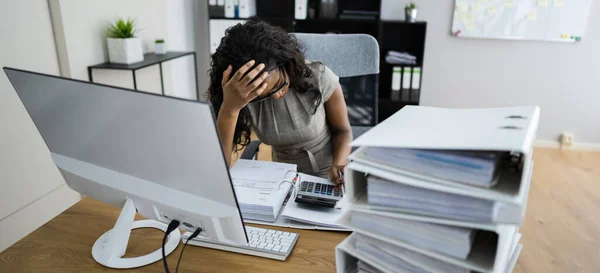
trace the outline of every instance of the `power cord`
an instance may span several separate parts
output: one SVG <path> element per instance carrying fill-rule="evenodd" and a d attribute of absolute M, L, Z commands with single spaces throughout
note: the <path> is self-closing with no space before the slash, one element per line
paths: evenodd
<path fill-rule="evenodd" d="M 166 257 L 165 250 L 166 241 L 168 237 L 169 234 L 179 227 L 180 223 L 178 220 L 172 220 L 168 226 L 168 227 L 163 238 L 162 245 L 162 253 L 163 263 L 165 270 L 166 273 L 170 273 Z"/>
<path fill-rule="evenodd" d="M 197 228 L 188 238 L 184 244 L 180 254 L 180 256 L 177 264 L 175 273 L 177 273 L 185 248 L 188 244 L 189 241 L 197 237 L 203 230 L 202 228 Z"/>

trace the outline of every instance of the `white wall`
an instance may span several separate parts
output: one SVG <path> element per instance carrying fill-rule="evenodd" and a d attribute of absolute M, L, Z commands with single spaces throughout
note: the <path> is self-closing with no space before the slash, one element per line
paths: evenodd
<path fill-rule="evenodd" d="M 92 1 L 70 0 L 49 0 L 53 6 L 52 15 L 56 36 L 56 40 L 61 60 L 67 60 L 68 69 L 61 66 L 64 76 L 82 80 L 88 80 L 87 67 L 99 63 L 106 62 L 108 58 L 106 44 L 106 30 L 110 23 L 120 17 L 135 19 L 139 31 L 137 36 L 143 40 L 144 52 L 154 52 L 154 40 L 161 38 L 168 40 L 167 33 L 167 21 L 165 0 L 114 0 Z M 128 71 L 102 70 L 94 70 L 93 76 L 94 81 L 128 88 L 133 88 L 132 72 Z M 153 66 L 136 71 L 138 90 L 160 93 L 160 79 L 158 66 Z M 164 71 L 166 93 L 171 93 L 170 74 L 169 67 L 165 66 Z"/>
<path fill-rule="evenodd" d="M 208 24 L 209 20 L 207 0 L 201 0 L 197 1 L 194 1 L 195 5 L 195 35 L 196 33 L 195 42 L 198 61 L 197 59 L 198 78 L 199 88 L 201 94 L 200 99 L 204 101 L 206 100 L 206 96 L 209 85 L 209 79 L 207 74 L 211 61 L 209 49 L 210 44 L 209 39 L 209 28 Z"/>
<path fill-rule="evenodd" d="M 7 66 L 78 79 L 87 80 L 87 66 L 107 61 L 107 53 L 104 33 L 109 22 L 120 16 L 135 18 L 141 30 L 139 36 L 143 39 L 146 52 L 154 51 L 153 43 L 156 38 L 163 38 L 170 42 L 170 50 L 193 50 L 197 41 L 205 41 L 203 37 L 208 37 L 205 25 L 200 25 L 200 29 L 195 29 L 197 22 L 207 22 L 206 0 L 115 0 L 93 1 L 67 0 L 2 0 L 0 4 L 0 32 L 2 39 L 0 46 L 0 67 Z M 37 228 L 79 200 L 81 196 L 67 187 L 51 159 L 47 148 L 9 82 L 4 73 L 0 72 L 0 232 L 0 252 Z M 165 67 L 165 88 L 167 93 L 186 97 L 191 93 L 195 99 L 195 85 L 193 81 L 191 57 L 181 67 L 174 63 Z M 131 73 L 119 71 L 95 71 L 94 81 L 132 88 Z M 157 67 L 138 71 L 138 87 L 142 90 L 159 92 L 160 86 Z M 198 65 L 201 90 L 206 90 L 206 70 L 208 66 L 208 42 L 198 47 Z M 173 32 L 173 41 L 169 40 L 168 32 Z M 177 67 L 175 73 L 171 73 L 170 67 Z M 171 75 L 180 77 L 172 81 Z"/>
<path fill-rule="evenodd" d="M 203 2 L 195 0 L 166 0 L 167 24 L 167 29 L 169 38 L 166 42 L 169 51 L 195 51 L 195 39 L 196 35 L 195 30 L 195 11 L 194 2 Z M 196 82 L 194 61 L 192 56 L 183 57 L 167 62 L 171 69 L 171 73 L 172 95 L 190 99 L 197 99 L 195 80 Z"/>
<path fill-rule="evenodd" d="M 446 107 L 482 107 L 535 104 L 541 107 L 541 118 L 537 139 L 556 140 L 561 132 L 568 131 L 576 133 L 576 142 L 600 143 L 600 52 L 600 4 L 592 3 L 585 34 L 581 42 L 572 44 L 545 42 L 492 40 L 454 38 L 450 33 L 454 0 L 419 0 L 419 20 L 427 21 L 427 36 L 421 100 L 422 105 Z M 406 1 L 382 0 L 382 19 L 404 19 L 403 8 Z"/>
<path fill-rule="evenodd" d="M 0 252 L 37 228 L 79 200 L 81 196 L 69 189 L 51 160 L 49 152 L 47 148 L 3 71 L 0 75 Z M 47 0 L 2 0 L 0 4 L 0 35 L 2 39 L 0 46 L 0 67 L 7 66 L 56 75 L 60 74 L 48 8 Z"/>
<path fill-rule="evenodd" d="M 167 95 L 192 99 L 196 99 L 196 76 L 198 80 L 200 93 L 207 89 L 206 71 L 208 67 L 208 50 L 203 37 L 207 35 L 206 25 L 207 19 L 206 0 L 115 0 L 93 1 L 63 0 L 49 0 L 52 6 L 52 16 L 63 76 L 84 80 L 88 79 L 87 66 L 108 61 L 105 37 L 105 31 L 109 23 L 118 17 L 134 18 L 141 30 L 138 36 L 142 38 L 144 45 L 144 52 L 154 52 L 154 39 L 161 38 L 166 40 L 168 51 L 197 51 L 197 75 L 194 75 L 193 56 L 188 56 L 163 63 L 163 71 L 165 91 Z M 93 79 L 97 82 L 129 88 L 133 88 L 132 74 L 128 71 L 94 70 Z M 137 76 L 138 90 L 160 93 L 160 81 L 158 65 L 136 71 Z M 198 38 L 202 42 L 197 46 Z"/>
<path fill-rule="evenodd" d="M 200 100 L 204 101 L 206 99 L 205 94 L 208 87 L 208 78 L 207 74 L 210 64 L 208 36 L 208 13 L 206 0 L 166 0 L 167 10 L 167 29 L 169 38 L 167 42 L 169 50 L 178 51 L 196 51 L 197 64 L 196 69 L 197 72 L 194 76 L 193 58 L 189 57 L 173 60 L 170 64 L 173 95 L 176 96 L 195 99 L 196 94 L 195 75 L 198 83 L 198 91 L 200 94 Z"/>

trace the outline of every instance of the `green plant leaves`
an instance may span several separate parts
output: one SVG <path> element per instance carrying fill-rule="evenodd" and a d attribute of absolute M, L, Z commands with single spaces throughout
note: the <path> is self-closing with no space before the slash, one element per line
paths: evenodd
<path fill-rule="evenodd" d="M 415 2 L 409 2 L 411 3 L 407 3 L 405 6 L 405 10 L 406 9 L 412 10 L 417 9 L 417 6 Z"/>
<path fill-rule="evenodd" d="M 112 38 L 120 38 L 124 39 L 129 38 L 134 38 L 137 31 L 136 25 L 134 20 L 130 19 L 125 20 L 119 17 L 114 23 L 109 26 L 107 33 L 107 37 Z"/>

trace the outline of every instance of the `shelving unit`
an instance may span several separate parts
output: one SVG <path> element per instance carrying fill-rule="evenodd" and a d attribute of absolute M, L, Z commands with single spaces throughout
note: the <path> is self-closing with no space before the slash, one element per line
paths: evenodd
<path fill-rule="evenodd" d="M 88 66 L 88 79 L 90 82 L 94 82 L 93 77 L 93 70 L 126 70 L 132 72 L 133 84 L 133 89 L 138 92 L 136 71 L 150 66 L 159 65 L 159 74 L 161 86 L 161 94 L 166 97 L 164 85 L 162 64 L 171 60 L 188 56 L 193 56 L 194 69 L 196 69 L 196 51 L 184 52 L 175 52 L 171 51 L 164 54 L 148 53 L 144 54 L 144 59 L 143 61 L 131 64 L 127 64 L 111 63 L 109 62 Z M 200 94 L 197 80 L 195 81 L 196 93 L 196 100 L 200 101 Z"/>
<path fill-rule="evenodd" d="M 380 86 L 379 90 L 380 118 L 382 120 L 396 112 L 406 105 L 419 105 L 423 71 L 426 31 L 427 26 L 426 22 L 418 22 L 412 23 L 401 21 L 379 21 L 379 36 L 378 41 L 380 45 Z M 404 65 L 390 64 L 385 61 L 386 53 L 391 50 L 409 53 L 417 58 L 416 64 L 412 65 Z M 392 100 L 392 79 L 394 66 L 402 68 L 400 86 L 403 86 L 404 81 L 408 81 L 409 89 L 400 88 L 399 100 Z M 412 72 L 414 68 L 420 68 L 419 79 L 419 88 L 413 88 L 413 83 L 415 80 Z M 405 70 L 410 71 L 410 78 L 405 78 Z"/>
<path fill-rule="evenodd" d="M 284 29 L 289 32 L 312 33 L 332 33 L 345 34 L 362 33 L 371 35 L 378 40 L 380 48 L 379 103 L 379 123 L 406 105 L 419 105 L 421 91 L 425 45 L 427 22 L 421 22 L 410 23 L 403 21 L 382 21 L 379 17 L 366 19 L 342 19 L 338 18 L 330 19 L 318 18 L 318 11 L 316 18 L 310 18 L 303 20 L 294 19 L 294 0 L 257 0 L 257 13 L 256 17 Z M 401 81 L 410 81 L 410 88 L 402 90 L 397 100 L 392 100 L 392 77 L 394 66 L 412 70 L 415 66 L 420 68 L 418 88 L 413 89 L 413 77 L 406 78 L 402 72 Z M 381 4 L 380 0 L 374 1 L 338 0 L 338 16 L 346 9 L 379 11 Z M 409 53 L 417 58 L 417 63 L 413 65 L 401 65 L 389 64 L 385 62 L 386 53 L 391 50 Z M 209 17 L 212 19 L 223 19 L 240 20 L 240 18 Z"/>

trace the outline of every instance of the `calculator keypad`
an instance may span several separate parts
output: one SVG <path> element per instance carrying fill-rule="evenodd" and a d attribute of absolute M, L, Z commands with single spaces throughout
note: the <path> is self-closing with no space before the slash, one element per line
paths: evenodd
<path fill-rule="evenodd" d="M 330 196 L 340 197 L 343 195 L 342 194 L 339 188 L 332 185 L 323 184 L 307 181 L 303 181 L 300 186 L 300 191 L 310 193 L 323 195 Z"/>

